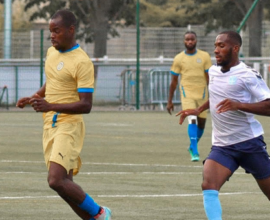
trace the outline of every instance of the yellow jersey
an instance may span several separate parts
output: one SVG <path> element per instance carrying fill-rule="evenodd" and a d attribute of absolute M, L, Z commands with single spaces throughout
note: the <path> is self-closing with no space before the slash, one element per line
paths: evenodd
<path fill-rule="evenodd" d="M 171 73 L 175 75 L 180 75 L 181 73 L 180 86 L 181 96 L 185 98 L 198 99 L 202 99 L 206 96 L 208 92 L 207 87 L 206 73 L 208 73 L 208 69 L 212 66 L 211 58 L 208 52 L 197 49 L 194 54 L 188 54 L 184 51 L 183 51 L 175 56 L 171 69 Z"/>
<path fill-rule="evenodd" d="M 67 103 L 73 103 L 79 101 L 79 92 L 94 92 L 94 67 L 92 62 L 86 53 L 82 50 L 78 44 L 69 50 L 64 52 L 59 51 L 52 47 L 48 49 L 45 63 L 46 85 L 45 98 L 47 102 L 60 104 Z M 81 114 L 66 114 L 59 112 L 55 112 L 51 111 L 43 114 L 44 124 L 44 128 L 47 128 L 57 126 L 57 123 L 76 122 L 83 121 L 83 118 Z"/>

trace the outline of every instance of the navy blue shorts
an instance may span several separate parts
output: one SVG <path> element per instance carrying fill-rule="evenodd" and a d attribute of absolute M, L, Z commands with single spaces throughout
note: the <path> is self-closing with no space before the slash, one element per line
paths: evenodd
<path fill-rule="evenodd" d="M 211 151 L 206 159 L 210 159 L 215 161 L 231 170 L 232 174 L 240 166 L 245 169 L 246 173 L 250 173 L 257 179 L 264 179 L 270 176 L 270 159 L 266 149 L 266 145 L 263 139 L 263 135 L 243 142 L 223 147 L 217 146 L 212 145 Z"/>

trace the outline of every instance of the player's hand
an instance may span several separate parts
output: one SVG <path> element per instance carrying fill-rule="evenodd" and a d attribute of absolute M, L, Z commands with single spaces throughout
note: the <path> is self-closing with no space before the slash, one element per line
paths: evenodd
<path fill-rule="evenodd" d="M 198 110 L 199 109 L 186 109 L 188 110 L 183 110 L 177 113 L 176 116 L 179 116 L 180 115 L 179 123 L 181 126 L 187 116 L 192 115 L 198 116 L 200 113 Z"/>
<path fill-rule="evenodd" d="M 19 99 L 16 104 L 16 107 L 22 108 L 26 107 L 24 106 L 31 103 L 29 102 L 31 98 L 29 97 L 26 97 Z"/>
<path fill-rule="evenodd" d="M 36 112 L 46 112 L 50 111 L 49 107 L 50 105 L 45 99 L 41 97 L 37 94 L 35 94 L 29 101 L 33 108 Z"/>
<path fill-rule="evenodd" d="M 172 102 L 168 102 L 167 105 L 167 110 L 170 115 L 172 114 L 172 111 L 174 111 L 174 106 Z"/>
<path fill-rule="evenodd" d="M 216 112 L 218 113 L 222 113 L 228 111 L 234 111 L 238 110 L 238 107 L 240 103 L 238 102 L 233 101 L 229 99 L 226 99 L 222 101 L 216 106 L 217 110 Z"/>

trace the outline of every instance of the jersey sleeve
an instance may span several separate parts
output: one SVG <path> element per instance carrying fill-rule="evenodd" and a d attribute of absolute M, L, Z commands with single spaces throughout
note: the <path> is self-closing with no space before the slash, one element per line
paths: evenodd
<path fill-rule="evenodd" d="M 88 92 L 93 93 L 94 91 L 94 68 L 93 64 L 89 58 L 89 61 L 82 61 L 78 64 L 77 75 L 77 88 L 78 92 Z"/>
<path fill-rule="evenodd" d="M 257 71 L 253 70 L 248 74 L 248 77 L 246 78 L 246 82 L 245 84 L 248 90 L 252 94 L 254 103 L 255 102 L 259 102 L 270 98 L 270 91 L 268 87 L 262 77 Z"/>
<path fill-rule="evenodd" d="M 173 63 L 171 67 L 171 74 L 175 75 L 179 75 L 181 72 L 180 59 L 179 55 L 178 55 L 174 58 Z"/>

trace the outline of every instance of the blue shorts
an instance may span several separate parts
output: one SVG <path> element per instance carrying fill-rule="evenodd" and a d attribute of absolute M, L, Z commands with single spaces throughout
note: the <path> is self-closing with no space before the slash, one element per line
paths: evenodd
<path fill-rule="evenodd" d="M 264 179 L 270 177 L 270 159 L 266 149 L 266 145 L 263 139 L 263 135 L 243 142 L 223 147 L 217 146 L 212 145 L 211 151 L 206 159 L 210 159 L 215 161 L 229 169 L 230 169 L 232 173 L 240 166 L 245 169 L 246 173 L 251 173 L 255 179 Z"/>

